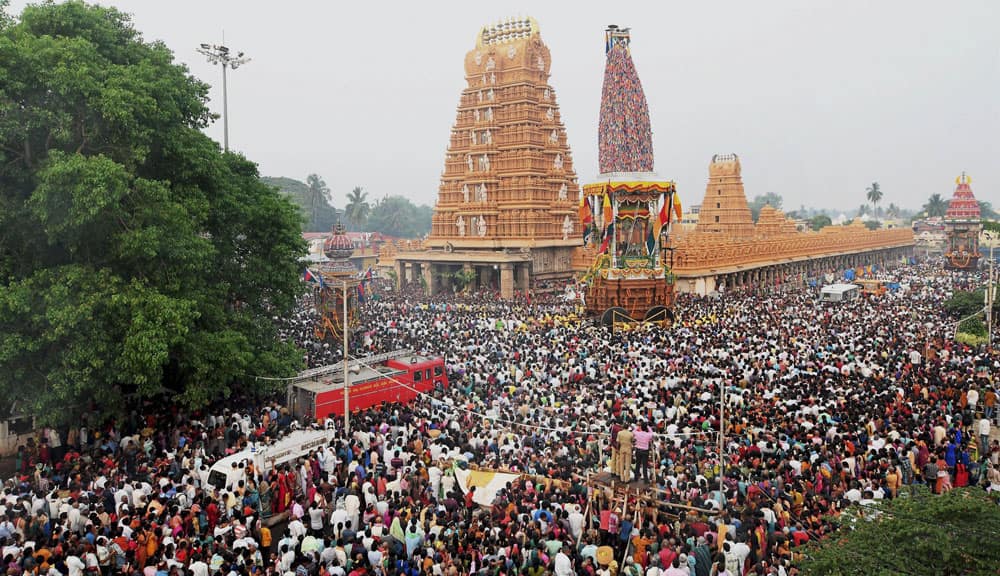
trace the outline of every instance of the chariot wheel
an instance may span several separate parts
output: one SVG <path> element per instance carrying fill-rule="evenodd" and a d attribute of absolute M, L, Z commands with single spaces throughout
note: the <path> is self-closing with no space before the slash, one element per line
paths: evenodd
<path fill-rule="evenodd" d="M 617 322 L 629 322 L 634 321 L 623 307 L 611 307 L 604 312 L 601 317 L 601 325 L 610 327 Z"/>
<path fill-rule="evenodd" d="M 671 324 L 675 321 L 675 316 L 671 309 L 665 306 L 659 305 L 650 308 L 646 313 L 644 319 L 647 322 L 657 322 Z"/>

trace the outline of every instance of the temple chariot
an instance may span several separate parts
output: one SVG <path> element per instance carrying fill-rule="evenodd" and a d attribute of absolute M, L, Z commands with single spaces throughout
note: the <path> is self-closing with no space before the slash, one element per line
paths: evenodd
<path fill-rule="evenodd" d="M 599 127 L 599 153 L 600 173 L 595 182 L 583 186 L 580 202 L 580 213 L 586 248 L 595 254 L 592 266 L 581 279 L 586 286 L 585 306 L 588 314 L 606 324 L 643 321 L 668 323 L 673 321 L 674 282 L 668 239 L 671 223 L 680 219 L 681 205 L 674 183 L 660 178 L 654 171 L 652 142 L 648 106 L 630 54 L 630 30 L 611 25 L 605 31 L 606 60 Z"/>
<path fill-rule="evenodd" d="M 983 229 L 980 207 L 971 189 L 971 178 L 964 173 L 956 179 L 957 187 L 947 209 L 944 220 L 946 240 L 944 252 L 945 269 L 972 270 L 977 268 L 981 256 L 979 248 L 979 236 Z"/>

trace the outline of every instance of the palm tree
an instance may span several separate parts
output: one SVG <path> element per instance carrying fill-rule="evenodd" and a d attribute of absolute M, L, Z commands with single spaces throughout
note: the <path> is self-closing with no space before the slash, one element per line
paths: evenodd
<path fill-rule="evenodd" d="M 323 179 L 318 174 L 311 174 L 307 176 L 306 182 L 309 190 L 308 195 L 308 203 L 310 214 L 309 230 L 315 231 L 318 215 L 324 203 L 329 204 L 328 199 L 329 189 Z"/>
<path fill-rule="evenodd" d="M 371 207 L 367 201 L 367 194 L 360 186 L 356 186 L 347 196 L 346 217 L 356 231 L 366 223 L 370 213 Z"/>
<path fill-rule="evenodd" d="M 878 182 L 873 182 L 870 187 L 866 191 L 866 196 L 869 202 L 873 203 L 875 219 L 878 220 L 878 205 L 883 197 L 883 195 Z"/>
<path fill-rule="evenodd" d="M 891 202 L 887 209 L 887 215 L 891 218 L 895 218 L 899 216 L 900 210 L 898 206 Z"/>
<path fill-rule="evenodd" d="M 926 212 L 927 217 L 943 217 L 947 211 L 948 203 L 942 198 L 940 194 L 936 193 L 929 197 L 928 202 L 922 206 L 923 212 Z"/>

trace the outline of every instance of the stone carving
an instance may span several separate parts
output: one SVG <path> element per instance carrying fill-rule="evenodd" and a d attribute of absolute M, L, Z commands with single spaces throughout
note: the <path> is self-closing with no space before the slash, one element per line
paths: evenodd
<path fill-rule="evenodd" d="M 491 87 L 487 93 L 487 99 L 491 102 L 495 100 L 495 93 L 493 89 Z"/>
<path fill-rule="evenodd" d="M 467 154 L 466 157 L 468 168 L 469 171 L 473 171 L 474 168 L 472 156 L 469 154 Z"/>
<path fill-rule="evenodd" d="M 496 75 L 493 73 L 491 73 L 490 76 L 490 84 L 496 84 Z"/>
<path fill-rule="evenodd" d="M 477 200 L 484 203 L 487 202 L 487 196 L 488 192 L 485 183 L 479 185 L 477 196 Z"/>
<path fill-rule="evenodd" d="M 486 71 L 490 71 L 494 70 L 496 66 L 496 62 L 492 56 L 491 56 L 487 59 L 486 66 Z"/>
<path fill-rule="evenodd" d="M 478 228 L 478 235 L 481 237 L 485 237 L 487 233 L 487 224 L 485 218 L 481 215 L 480 215 L 477 222 Z"/>
<path fill-rule="evenodd" d="M 516 55 L 516 47 L 512 44 L 508 49 L 507 53 L 508 59 L 513 59 Z"/>
<path fill-rule="evenodd" d="M 486 144 L 492 144 L 492 135 L 491 130 L 487 129 L 484 134 L 483 137 L 483 142 Z"/>
<path fill-rule="evenodd" d="M 485 154 L 480 157 L 479 163 L 479 167 L 481 171 L 486 171 L 490 170 L 490 160 L 488 155 Z"/>
<path fill-rule="evenodd" d="M 573 223 L 569 215 L 565 215 L 562 226 L 563 240 L 567 240 L 572 233 L 573 233 L 574 227 Z"/>
<path fill-rule="evenodd" d="M 547 120 L 552 121 L 554 118 L 554 112 L 552 108 L 548 108 L 546 112 L 546 116 Z"/>
<path fill-rule="evenodd" d="M 463 216 L 459 215 L 456 221 L 456 226 L 458 230 L 458 234 L 460 237 L 464 237 L 466 233 L 466 226 Z"/>
<path fill-rule="evenodd" d="M 480 90 L 477 92 L 477 96 L 478 102 L 482 102 L 483 100 L 483 94 L 482 90 Z"/>
<path fill-rule="evenodd" d="M 469 190 L 468 185 L 463 185 L 462 189 L 464 200 L 464 202 L 468 203 L 469 201 Z"/>
<path fill-rule="evenodd" d="M 559 135 L 557 130 L 553 129 L 550 134 L 549 138 L 550 142 L 554 143 L 558 142 Z"/>
<path fill-rule="evenodd" d="M 545 64 L 544 60 L 541 56 L 537 56 L 536 62 L 538 70 L 540 71 L 544 71 L 545 69 Z"/>
<path fill-rule="evenodd" d="M 492 107 L 488 107 L 485 113 L 485 117 L 486 121 L 492 121 L 493 119 L 493 112 Z"/>
<path fill-rule="evenodd" d="M 544 88 L 546 89 L 543 92 L 543 99 L 547 101 L 550 100 L 550 91 L 548 88 Z"/>
<path fill-rule="evenodd" d="M 480 120 L 480 113 L 479 109 L 475 109 L 474 112 L 474 116 L 475 122 L 479 122 Z"/>
<path fill-rule="evenodd" d="M 561 153 L 560 153 L 558 154 L 557 154 L 554 160 L 554 165 L 553 163 L 554 168 L 558 170 L 562 170 L 563 168 L 563 159 Z"/>
<path fill-rule="evenodd" d="M 474 130 L 470 130 L 469 132 L 470 142 L 473 146 L 477 143 L 476 140 L 476 134 Z"/>
<path fill-rule="evenodd" d="M 561 186 L 558 193 L 558 200 L 568 200 L 568 188 L 566 183 L 564 182 Z"/>
<path fill-rule="evenodd" d="M 478 52 L 475 52 L 474 58 L 476 65 L 481 65 L 482 61 L 482 54 L 480 51 L 476 51 Z"/>

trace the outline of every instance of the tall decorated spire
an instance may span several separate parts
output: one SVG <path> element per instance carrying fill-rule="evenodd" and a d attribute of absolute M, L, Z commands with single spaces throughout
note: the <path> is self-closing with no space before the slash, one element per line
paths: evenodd
<path fill-rule="evenodd" d="M 971 178 L 964 173 L 956 179 L 957 187 L 947 209 L 945 216 L 946 220 L 964 220 L 978 221 L 981 217 L 981 212 L 980 207 L 971 189 Z"/>
<path fill-rule="evenodd" d="M 630 30 L 612 25 L 606 29 L 606 63 L 603 83 L 599 125 L 599 167 L 602 174 L 617 172 L 652 172 L 654 167 L 650 120 L 646 99 L 630 53 Z"/>

